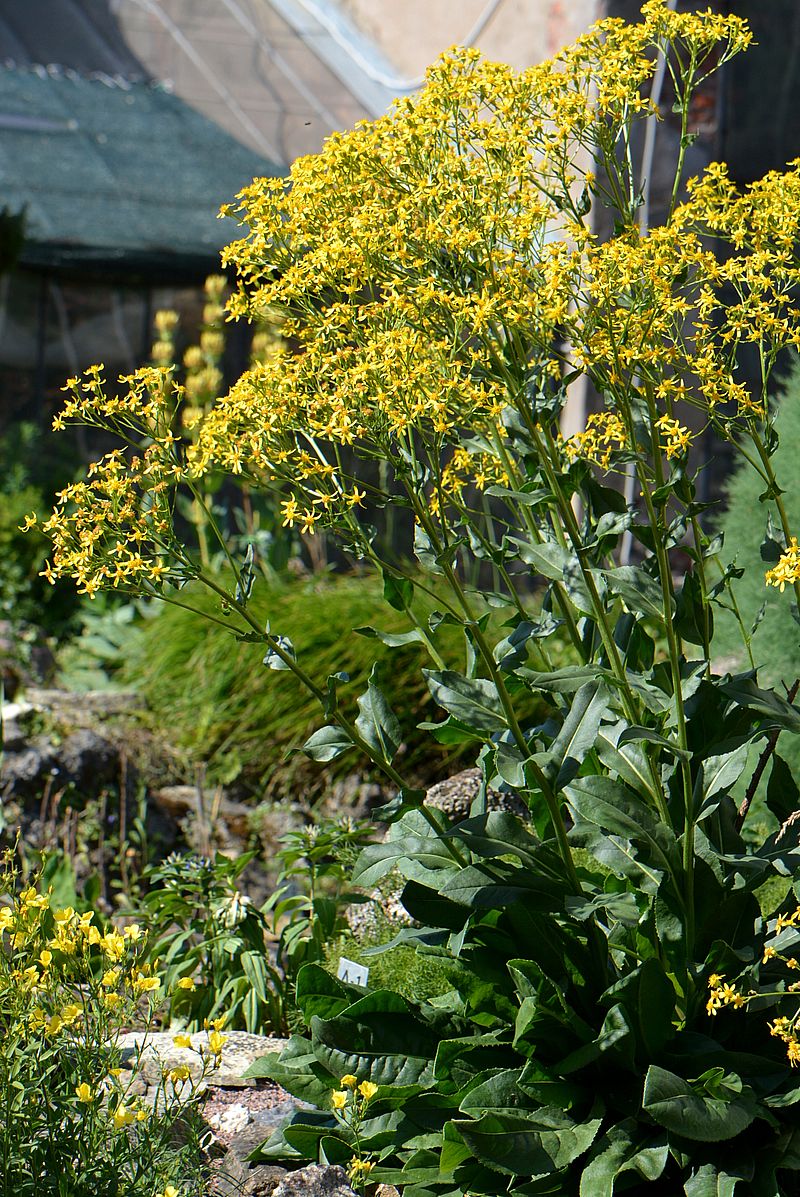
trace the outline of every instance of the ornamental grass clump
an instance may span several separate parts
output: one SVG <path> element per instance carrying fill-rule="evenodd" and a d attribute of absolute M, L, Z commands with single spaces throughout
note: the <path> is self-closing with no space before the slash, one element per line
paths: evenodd
<path fill-rule="evenodd" d="M 89 912 L 59 907 L 34 883 L 21 884 L 8 854 L 2 863 L 0 917 L 0 1192 L 5 1197 L 90 1197 L 102 1191 L 126 1197 L 163 1197 L 172 1181 L 175 1197 L 194 1192 L 201 1179 L 200 1127 L 197 1103 L 203 1080 L 213 1074 L 225 1039 L 215 1031 L 197 1050 L 196 1066 L 167 1069 L 148 1102 L 138 1093 L 139 1058 L 124 1060 L 119 1037 L 124 1027 L 151 1028 L 161 996 L 160 978 L 143 956 L 144 934 L 136 923 L 119 928 Z"/>
<path fill-rule="evenodd" d="M 87 594 L 109 586 L 188 603 L 183 583 L 203 582 L 221 601 L 215 619 L 254 648 L 254 664 L 288 671 L 316 698 L 325 721 L 303 747 L 317 761 L 356 751 L 382 769 L 397 795 L 383 810 L 389 837 L 361 853 L 354 880 L 369 888 L 393 868 L 406 880 L 402 901 L 413 921 L 399 941 L 459 960 L 450 991 L 427 1003 L 339 982 L 315 962 L 299 970 L 296 997 L 308 1030 L 256 1068 L 312 1104 L 261 1149 L 265 1160 L 373 1163 L 368 1181 L 397 1184 L 412 1196 L 509 1193 L 596 1197 L 616 1192 L 787 1197 L 800 1187 L 794 984 L 800 793 L 775 746 L 800 731 L 800 713 L 789 699 L 760 685 L 755 670 L 721 675 L 712 669 L 715 604 L 727 603 L 738 571 L 701 523 L 687 406 L 756 472 L 773 551 L 765 583 L 800 599 L 800 560 L 773 460 L 779 437 L 766 396 L 778 353 L 799 346 L 800 162 L 739 190 L 718 163 L 681 188 L 693 90 L 751 40 L 743 19 L 707 12 L 674 13 L 663 0 L 646 0 L 638 24 L 605 19 L 552 61 L 519 73 L 460 49 L 433 65 L 423 91 L 296 163 L 289 179 L 254 181 L 231 208 L 245 232 L 225 253 L 241 280 L 229 311 L 253 320 L 269 307 L 285 317 L 283 351 L 247 372 L 186 439 L 176 432 L 182 395 L 168 374 L 145 369 L 112 389 L 97 370 L 72 384 L 63 417 L 121 433 L 131 449 L 113 451 L 63 495 L 46 527 L 54 543 L 50 576 L 72 576 Z M 207 472 L 226 472 L 277 496 L 287 526 L 331 535 L 383 579 L 386 602 L 408 618 L 405 636 L 371 631 L 389 646 L 414 645 L 440 716 L 424 725 L 434 739 L 471 745 L 488 786 L 514 792 L 527 817 L 474 802 L 468 819 L 453 823 L 405 779 L 391 689 L 374 673 L 355 704 L 341 689 L 341 671 L 320 676 L 291 629 L 264 624 L 248 605 L 256 577 L 252 555 L 229 559 L 230 579 L 209 576 L 174 522 L 175 494 L 196 495 Z M 658 116 L 647 91 L 663 59 L 681 124 L 666 222 L 644 233 L 639 225 L 640 185 L 632 159 L 636 123 Z M 755 744 L 780 830 L 756 846 L 741 836 L 750 808 L 730 795 Z M 413 562 L 383 548 L 370 529 L 371 512 L 389 503 L 406 507 L 414 527 Z M 602 395 L 602 408 L 572 437 L 561 434 L 568 387 L 584 378 Z M 346 1076 L 374 1086 L 356 1133 L 338 1106 Z M 776 876 L 791 882 L 784 904 L 765 921 L 754 892 Z M 744 345 L 761 365 L 758 386 L 747 386 L 738 361 Z M 555 632 L 569 639 L 574 663 L 556 667 L 550 648 Z M 591 222 L 595 208 L 610 208 L 614 233 L 601 240 Z M 614 477 L 633 472 L 640 498 L 628 507 Z M 638 545 L 639 564 L 618 564 L 622 536 Z M 456 650 L 439 635 L 443 624 L 462 631 Z M 531 602 L 532 582 L 545 579 L 545 604 Z M 478 591 L 472 562 L 495 580 Z M 691 567 L 675 580 L 676 551 Z M 530 715 L 532 695 L 548 712 Z"/>

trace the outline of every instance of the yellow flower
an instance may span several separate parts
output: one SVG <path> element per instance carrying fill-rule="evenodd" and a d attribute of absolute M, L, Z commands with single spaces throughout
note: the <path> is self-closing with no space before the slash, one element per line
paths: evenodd
<path fill-rule="evenodd" d="M 52 953 L 48 950 L 44 949 L 40 954 L 39 959 L 42 968 L 47 969 L 50 965 L 52 961 Z"/>
<path fill-rule="evenodd" d="M 226 1036 L 221 1035 L 219 1031 L 215 1029 L 210 1032 L 208 1036 L 208 1044 L 210 1052 L 217 1057 L 221 1055 L 226 1038 Z"/>
<path fill-rule="evenodd" d="M 786 584 L 790 585 L 800 580 L 800 548 L 796 537 L 792 537 L 790 544 L 784 551 L 775 566 L 764 575 L 767 585 L 777 587 L 782 593 Z M 782 926 L 793 926 L 796 919 L 796 914 L 787 918 L 780 916 L 776 930 L 780 930 Z"/>
<path fill-rule="evenodd" d="M 88 1083 L 83 1082 L 76 1087 L 75 1092 L 78 1099 L 81 1103 L 88 1104 L 92 1103 L 95 1098 L 95 1092 Z"/>
<path fill-rule="evenodd" d="M 196 989 L 196 983 L 191 977 L 181 977 L 176 984 L 176 988 L 182 990 L 192 991 Z"/>
<path fill-rule="evenodd" d="M 191 1075 L 191 1069 L 186 1065 L 178 1065 L 168 1070 L 167 1077 L 173 1084 L 177 1082 L 183 1082 L 190 1079 Z"/>
<path fill-rule="evenodd" d="M 333 1091 L 331 1099 L 332 1107 L 337 1110 L 344 1109 L 347 1103 L 347 1096 L 346 1092 L 339 1090 L 341 1091 Z"/>
<path fill-rule="evenodd" d="M 340 1082 L 343 1087 L 350 1088 L 355 1088 L 358 1082 L 356 1076 L 352 1074 L 347 1074 L 341 1078 Z"/>
<path fill-rule="evenodd" d="M 367 1102 L 378 1092 L 378 1086 L 373 1083 L 368 1081 L 363 1081 L 358 1087 L 358 1091 Z"/>
<path fill-rule="evenodd" d="M 135 1112 L 132 1108 L 121 1103 L 116 1108 L 113 1113 L 112 1118 L 115 1129 L 120 1129 L 132 1123 L 135 1119 Z"/>
<path fill-rule="evenodd" d="M 192 1041 L 190 1035 L 186 1034 L 179 1034 L 174 1036 L 173 1043 L 177 1048 L 192 1048 Z"/>

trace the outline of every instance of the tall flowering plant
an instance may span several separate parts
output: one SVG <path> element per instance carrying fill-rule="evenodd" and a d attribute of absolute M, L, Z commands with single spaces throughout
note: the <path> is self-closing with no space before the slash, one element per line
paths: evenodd
<path fill-rule="evenodd" d="M 735 569 L 701 523 L 687 407 L 760 474 L 769 524 L 766 583 L 800 592 L 800 558 L 772 464 L 777 438 L 766 393 L 778 353 L 799 344 L 800 163 L 739 191 L 717 163 L 681 190 L 694 89 L 751 40 L 740 17 L 670 11 L 664 0 L 646 0 L 638 24 L 605 19 L 552 61 L 519 73 L 459 49 L 430 68 L 426 88 L 382 118 L 330 139 L 319 154 L 296 162 L 289 179 L 257 179 L 231 208 L 245 232 L 225 253 L 240 278 L 229 312 L 253 320 L 269 308 L 285 317 L 283 351 L 247 372 L 184 441 L 177 431 L 182 393 L 165 371 L 139 371 L 118 395 L 97 370 L 72 384 L 61 422 L 86 421 L 120 433 L 131 448 L 112 452 L 65 494 L 45 527 L 54 540 L 51 575 L 73 575 L 87 594 L 110 584 L 191 605 L 190 580 L 220 595 L 220 619 L 317 696 L 326 721 L 303 748 L 321 762 L 356 749 L 378 764 L 396 788 L 388 840 L 363 852 L 356 877 L 367 886 L 394 867 L 407 879 L 402 901 L 416 924 L 402 935 L 424 950 L 456 954 L 467 965 L 448 999 L 423 1007 L 395 994 L 357 991 L 308 964 L 297 981 L 309 1031 L 262 1068 L 324 1112 L 302 1115 L 263 1150 L 267 1158 L 362 1160 L 371 1179 L 406 1185 L 416 1197 L 436 1193 L 607 1194 L 649 1184 L 653 1193 L 786 1195 L 799 1191 L 800 1145 L 795 1126 L 798 997 L 792 992 L 799 890 L 766 919 L 754 892 L 775 874 L 792 884 L 798 855 L 797 787 L 775 750 L 779 735 L 800 732 L 800 714 L 789 699 L 759 687 L 756 671 L 720 676 L 713 668 L 714 604 L 735 605 Z M 286 631 L 261 626 L 248 609 L 254 562 L 230 559 L 230 581 L 207 573 L 176 527 L 173 496 L 221 470 L 279 494 L 285 524 L 311 534 L 324 529 L 384 578 L 386 600 L 409 618 L 405 636 L 359 629 L 392 645 L 416 646 L 441 719 L 428 727 L 435 738 L 473 743 L 487 784 L 516 792 L 530 812 L 524 821 L 476 801 L 469 819 L 453 825 L 402 777 L 402 730 L 376 673 L 352 712 L 338 698 L 339 673 L 320 679 Z M 665 224 L 642 233 L 633 149 L 637 123 L 658 116 L 647 90 L 663 58 L 681 125 Z M 751 791 L 739 809 L 731 793 L 756 742 L 780 830 L 756 848 L 741 837 Z M 407 507 L 414 532 L 410 563 L 382 548 L 370 529 L 370 512 L 385 504 Z M 568 390 L 586 378 L 603 400 L 576 435 L 561 434 Z M 342 1075 L 375 1086 L 357 1132 L 337 1114 Z M 463 657 L 447 658 L 437 632 L 444 620 L 463 628 Z M 613 476 L 633 471 L 640 501 L 628 507 Z M 757 387 L 747 385 L 738 360 L 745 346 L 761 368 Z M 638 544 L 640 564 L 620 565 L 616 551 L 623 535 Z M 553 635 L 571 644 L 573 664 L 555 667 Z M 595 233 L 594 211 L 610 212 L 613 235 Z M 548 703 L 548 718 L 530 718 L 531 695 Z M 435 615 L 420 615 L 419 594 L 435 596 Z M 544 600 L 532 602 L 532 578 L 546 581 Z M 492 587 L 469 585 L 478 563 Z M 676 549 L 691 567 L 676 579 Z"/>

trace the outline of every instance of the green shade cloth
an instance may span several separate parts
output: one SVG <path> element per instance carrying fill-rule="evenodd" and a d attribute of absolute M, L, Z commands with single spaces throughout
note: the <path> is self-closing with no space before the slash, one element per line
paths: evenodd
<path fill-rule="evenodd" d="M 236 223 L 216 218 L 220 207 L 256 175 L 276 175 L 284 170 L 243 145 L 160 86 L 80 76 L 74 72 L 36 67 L 24 69 L 0 68 L 0 204 L 14 211 L 26 207 L 26 244 L 21 263 L 31 265 L 153 267 L 167 258 L 187 264 L 194 260 L 214 261 L 221 246 L 236 235 Z"/>

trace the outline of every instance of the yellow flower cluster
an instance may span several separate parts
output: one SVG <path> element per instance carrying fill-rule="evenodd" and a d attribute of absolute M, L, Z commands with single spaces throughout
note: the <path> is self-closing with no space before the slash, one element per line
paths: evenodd
<path fill-rule="evenodd" d="M 706 1005 L 706 1010 L 709 1015 L 716 1016 L 719 1010 L 725 1006 L 732 1006 L 736 1009 L 740 1009 L 746 1006 L 750 998 L 737 989 L 735 985 L 725 981 L 724 976 L 713 974 L 708 979 L 709 995 Z"/>
<path fill-rule="evenodd" d="M 148 963 L 139 963 L 142 940 L 141 929 L 136 924 L 103 930 L 97 923 L 94 911 L 78 914 L 72 907 L 52 908 L 50 896 L 29 885 L 8 905 L 0 906 L 0 941 L 6 940 L 5 968 L 0 971 L 0 985 L 9 1000 L 12 994 L 25 995 L 23 1016 L 28 1035 L 52 1039 L 67 1034 L 82 1034 L 93 1010 L 112 1016 L 131 1015 L 140 996 L 158 992 L 159 982 Z M 87 1100 L 84 1089 L 79 1100 Z"/>
<path fill-rule="evenodd" d="M 796 1067 L 800 1062 L 800 1040 L 797 1034 L 797 1017 L 790 1019 L 784 1016 L 777 1018 L 769 1025 L 771 1035 L 782 1040 L 786 1046 L 787 1056 L 792 1067 Z"/>
<path fill-rule="evenodd" d="M 70 396 L 53 425 L 57 428 L 79 422 L 114 433 L 130 444 L 140 440 L 146 445 L 140 452 L 113 449 L 88 468 L 86 480 L 72 484 L 59 492 L 54 513 L 40 525 L 53 543 L 52 559 L 42 573 L 53 584 L 58 577 L 72 577 L 78 584 L 79 592 L 93 597 L 103 587 L 152 592 L 167 578 L 186 578 L 188 563 L 175 560 L 176 541 L 173 530 L 174 490 L 183 477 L 178 441 L 171 428 L 183 392 L 173 384 L 170 369 L 144 368 L 118 380 L 125 393 L 109 392 L 100 366 L 92 367 L 83 381 L 70 378 L 65 389 Z M 39 525 L 37 516 L 26 516 L 25 530 Z"/>
<path fill-rule="evenodd" d="M 656 426 L 663 438 L 661 444 L 668 459 L 680 457 L 686 453 L 692 438 L 690 431 L 676 420 L 666 415 L 662 415 L 656 422 Z"/>
<path fill-rule="evenodd" d="M 775 566 L 766 572 L 765 579 L 767 585 L 774 586 L 782 592 L 786 585 L 791 585 L 800 580 L 800 548 L 796 537 L 792 537 L 789 546 L 784 550 Z M 794 925 L 785 921 L 784 925 Z"/>
<path fill-rule="evenodd" d="M 628 445 L 627 432 L 621 419 L 615 412 L 605 411 L 590 414 L 587 419 L 586 428 L 583 432 L 574 434 L 564 442 L 563 447 L 567 459 L 571 462 L 580 458 L 593 462 L 605 470 L 610 467 L 614 453 L 626 449 Z"/>
<path fill-rule="evenodd" d="M 375 482 L 374 459 L 393 466 L 396 480 L 441 521 L 469 486 L 508 481 L 509 415 L 531 427 L 541 420 L 531 399 L 533 378 L 559 386 L 564 354 L 604 392 L 609 408 L 641 383 L 661 406 L 665 453 L 676 458 L 690 438 L 672 404 L 687 398 L 711 411 L 734 400 L 736 415 L 748 419 L 762 410 L 736 379 L 733 355 L 738 339 L 768 338 L 770 346 L 791 338 L 792 202 L 784 202 L 777 225 L 769 216 L 781 203 L 777 184 L 746 192 L 734 223 L 724 227 L 720 210 L 730 188 L 715 169 L 661 227 L 641 236 L 636 224 L 633 183 L 609 148 L 630 136 L 630 122 L 651 113 L 647 90 L 659 54 L 666 54 L 686 102 L 695 81 L 747 46 L 750 36 L 742 19 L 706 12 L 674 13 L 664 0 L 647 0 L 638 24 L 605 19 L 551 60 L 520 72 L 482 58 L 475 49 L 455 49 L 430 67 L 425 87 L 381 118 L 328 138 L 321 152 L 295 161 L 288 179 L 256 179 L 226 211 L 245 227 L 223 258 L 238 271 L 239 287 L 228 302 L 229 314 L 281 325 L 281 337 L 225 396 L 212 403 L 221 338 L 222 277 L 209 280 L 202 338 L 187 357 L 188 423 L 175 418 L 182 395 L 166 367 L 127 379 L 128 396 L 107 396 L 97 371 L 78 382 L 59 422 L 79 418 L 117 429 L 129 442 L 144 432 L 149 446 L 132 461 L 120 452 L 103 459 L 91 480 L 65 492 L 47 529 L 55 543 L 48 578 L 69 574 L 91 595 L 101 586 L 154 588 L 192 572 L 173 539 L 169 495 L 182 482 L 201 494 L 206 476 L 222 471 L 281 492 L 285 527 L 355 529 L 361 503 L 387 501 Z M 608 469 L 615 453 L 629 447 L 618 412 L 609 409 L 564 449 Z M 601 242 L 585 221 L 595 197 L 619 211 L 619 233 Z M 730 238 L 733 254 L 720 266 L 702 239 L 711 230 Z M 721 291 L 733 282 L 741 301 L 727 324 Z M 164 313 L 157 334 L 165 346 L 175 332 L 174 314 Z M 603 159 L 609 169 L 596 175 L 581 164 Z M 191 443 L 176 445 L 175 428 L 181 427 Z M 776 253 L 781 277 L 767 282 Z"/>

